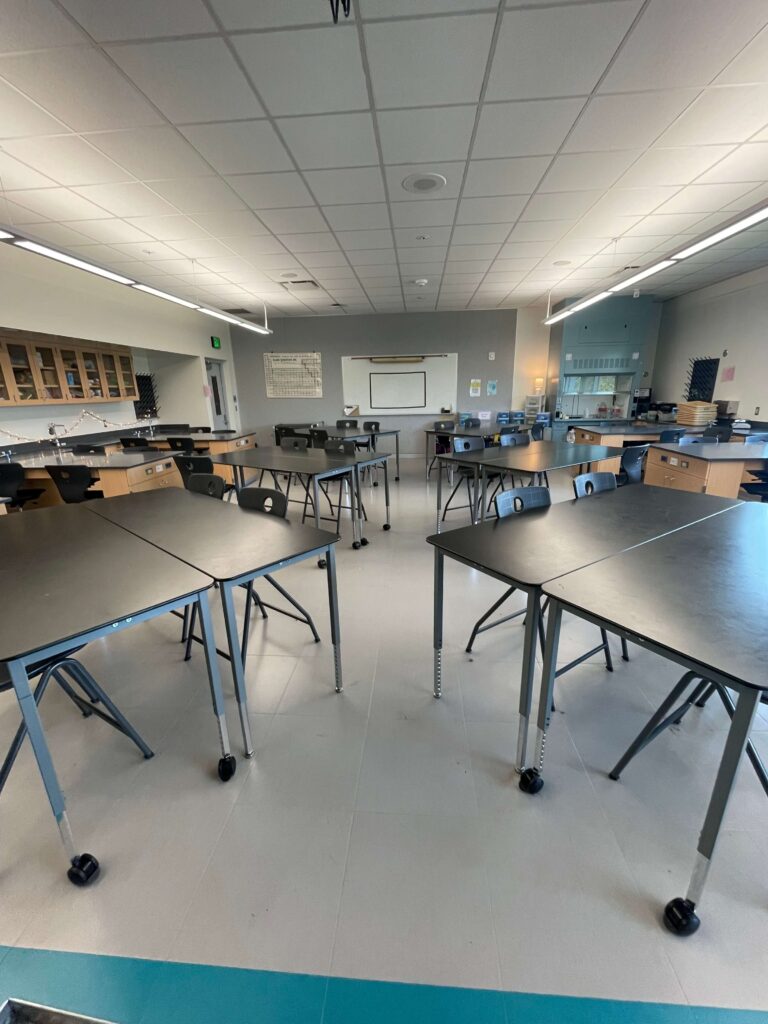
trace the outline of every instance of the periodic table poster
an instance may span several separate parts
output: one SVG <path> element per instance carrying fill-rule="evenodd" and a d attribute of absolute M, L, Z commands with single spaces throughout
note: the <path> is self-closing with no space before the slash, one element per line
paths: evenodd
<path fill-rule="evenodd" d="M 321 354 L 317 352 L 264 352 L 266 392 L 268 398 L 322 398 L 322 371 Z"/>

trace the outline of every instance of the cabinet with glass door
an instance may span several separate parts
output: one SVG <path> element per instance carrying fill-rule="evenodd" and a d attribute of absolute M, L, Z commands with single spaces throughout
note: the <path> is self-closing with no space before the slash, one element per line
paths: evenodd
<path fill-rule="evenodd" d="M 0 340 L 0 406 L 4 405 L 15 404 L 18 402 L 13 384 L 13 376 L 5 344 Z"/>
<path fill-rule="evenodd" d="M 97 352 L 93 350 L 82 349 L 80 353 L 84 376 L 86 392 L 88 400 L 103 400 L 106 396 L 106 390 L 102 375 L 102 371 Z"/>
<path fill-rule="evenodd" d="M 35 344 L 31 346 L 34 356 L 34 363 L 40 384 L 40 400 L 46 402 L 59 402 L 66 401 L 64 385 L 64 374 L 58 358 L 58 351 L 55 347 Z"/>
<path fill-rule="evenodd" d="M 122 396 L 119 371 L 115 354 L 109 352 L 103 351 L 99 353 L 106 387 L 107 395 L 110 399 L 120 399 Z"/>
<path fill-rule="evenodd" d="M 117 356 L 120 370 L 122 394 L 125 398 L 136 399 L 138 394 L 133 365 L 133 361 L 130 354 L 123 354 L 121 353 Z"/>
<path fill-rule="evenodd" d="M 30 349 L 25 343 L 8 342 L 6 346 L 13 382 L 19 403 L 37 402 L 40 397 L 39 390 L 33 367 L 33 362 Z"/>
<path fill-rule="evenodd" d="M 86 398 L 83 371 L 80 363 L 78 350 L 71 348 L 61 347 L 60 352 L 68 400 L 81 401 Z"/>

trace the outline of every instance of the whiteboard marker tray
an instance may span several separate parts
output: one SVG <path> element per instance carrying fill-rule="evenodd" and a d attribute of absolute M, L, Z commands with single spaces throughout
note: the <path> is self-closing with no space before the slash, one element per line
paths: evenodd
<path fill-rule="evenodd" d="M 0 1024 L 114 1024 L 107 1021 L 75 1014 L 49 1007 L 18 1000 L 11 999 L 0 1005 Z"/>

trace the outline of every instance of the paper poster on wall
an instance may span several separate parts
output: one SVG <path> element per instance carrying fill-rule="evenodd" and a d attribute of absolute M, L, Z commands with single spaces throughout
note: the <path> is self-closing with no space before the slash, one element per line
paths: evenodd
<path fill-rule="evenodd" d="M 469 397 L 479 397 L 481 392 L 481 379 L 474 378 L 470 380 Z"/>
<path fill-rule="evenodd" d="M 322 398 L 322 367 L 321 354 L 317 352 L 264 352 L 264 362 L 266 393 L 268 398 Z"/>
<path fill-rule="evenodd" d="M 496 396 L 498 387 L 498 380 L 488 380 L 486 387 L 486 396 Z"/>
<path fill-rule="evenodd" d="M 721 382 L 732 381 L 735 379 L 735 366 L 731 366 L 729 367 L 725 367 L 722 372 L 721 377 Z"/>
<path fill-rule="evenodd" d="M 491 419 L 491 415 L 492 415 L 490 410 L 485 410 L 477 412 L 477 418 L 484 422 L 489 422 Z"/>

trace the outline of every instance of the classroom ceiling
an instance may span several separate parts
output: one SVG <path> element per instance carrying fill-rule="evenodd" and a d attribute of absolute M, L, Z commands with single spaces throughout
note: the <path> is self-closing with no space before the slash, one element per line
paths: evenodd
<path fill-rule="evenodd" d="M 295 315 L 518 307 L 589 293 L 631 266 L 642 266 L 768 198 L 768 5 L 765 0 L 526 0 L 497 4 L 482 0 L 352 0 L 353 17 L 334 26 L 325 0 L 1 0 L 0 22 L 0 223 L 170 293 L 222 308 Z M 768 263 L 768 229 L 751 232 L 685 262 L 653 290 L 669 297 Z M 447 184 L 426 196 L 403 189 L 404 178 L 427 173 L 442 175 Z M 320 286 L 289 289 L 289 274 Z"/>

